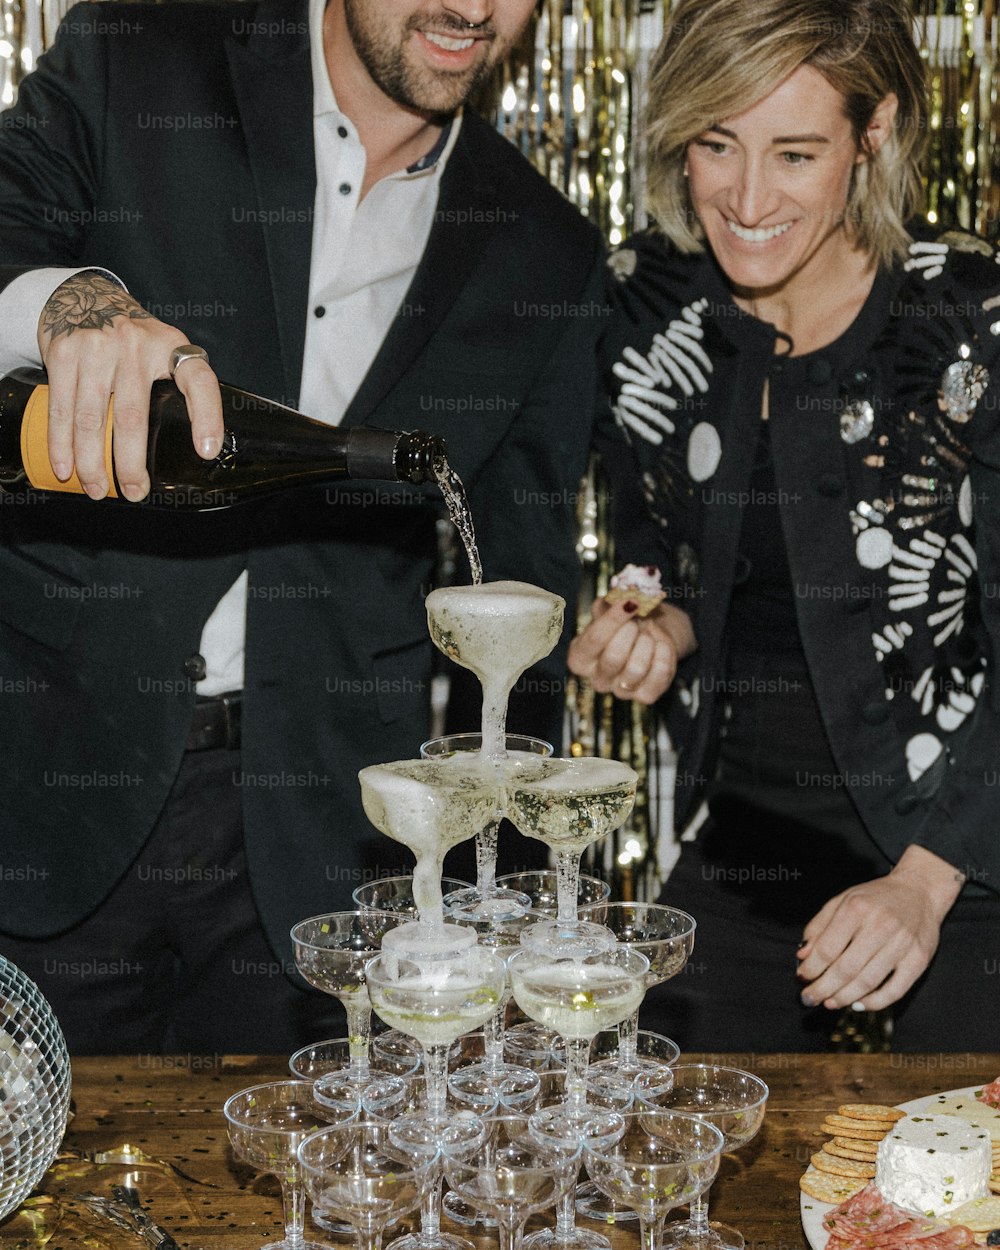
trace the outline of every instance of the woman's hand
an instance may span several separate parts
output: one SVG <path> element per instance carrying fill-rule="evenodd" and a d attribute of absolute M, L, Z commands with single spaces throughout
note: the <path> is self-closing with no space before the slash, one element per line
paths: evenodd
<path fill-rule="evenodd" d="M 910 846 L 888 876 L 854 886 L 831 899 L 805 927 L 798 975 L 806 983 L 801 999 L 808 1007 L 820 1003 L 830 1010 L 852 1005 L 865 1010 L 879 1010 L 899 1000 L 927 968 L 937 948 L 941 924 L 964 884 L 964 876 L 951 864 L 921 846 Z"/>
<path fill-rule="evenodd" d="M 593 603 L 591 623 L 571 642 L 567 664 L 573 673 L 590 681 L 596 691 L 651 705 L 668 689 L 674 678 L 679 660 L 692 653 L 697 646 L 690 619 L 687 614 L 668 604 L 660 604 L 647 618 L 636 618 L 637 605 L 630 602 L 609 605 L 601 598 Z"/>

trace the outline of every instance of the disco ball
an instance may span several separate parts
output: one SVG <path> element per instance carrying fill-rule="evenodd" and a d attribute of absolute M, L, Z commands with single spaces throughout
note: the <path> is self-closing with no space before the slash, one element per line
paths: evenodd
<path fill-rule="evenodd" d="M 0 954 L 0 1221 L 18 1207 L 37 1185 L 55 1157 L 66 1128 L 70 1096 L 70 1065 L 64 1037 L 51 1007 L 34 983 Z"/>

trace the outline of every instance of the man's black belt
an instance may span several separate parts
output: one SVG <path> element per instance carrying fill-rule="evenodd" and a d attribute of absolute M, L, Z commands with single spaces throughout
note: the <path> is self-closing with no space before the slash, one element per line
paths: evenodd
<path fill-rule="evenodd" d="M 241 742 L 241 691 L 235 691 L 207 697 L 200 697 L 196 703 L 186 745 L 187 752 L 221 748 L 231 750 L 239 749 Z"/>

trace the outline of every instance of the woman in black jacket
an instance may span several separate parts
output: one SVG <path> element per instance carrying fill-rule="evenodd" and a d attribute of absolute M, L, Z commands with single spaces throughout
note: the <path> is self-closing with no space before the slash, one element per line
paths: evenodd
<path fill-rule="evenodd" d="M 662 705 L 678 752 L 677 829 L 695 828 L 662 895 L 698 918 L 697 949 L 687 974 L 663 988 L 656 1019 L 686 1047 L 724 1050 L 823 1049 L 839 1009 L 896 1007 L 894 1049 L 995 1049 L 1000 1031 L 1000 705 L 995 670 L 1000 631 L 1000 430 L 1000 270 L 993 249 L 979 238 L 913 221 L 922 199 L 918 165 L 929 114 L 906 0 L 680 0 L 655 59 L 648 110 L 650 202 L 657 224 L 611 256 L 615 315 L 604 349 L 613 412 L 636 452 L 664 549 L 668 601 L 641 621 L 633 603 L 602 605 L 571 651 L 570 666 L 601 690 Z"/>

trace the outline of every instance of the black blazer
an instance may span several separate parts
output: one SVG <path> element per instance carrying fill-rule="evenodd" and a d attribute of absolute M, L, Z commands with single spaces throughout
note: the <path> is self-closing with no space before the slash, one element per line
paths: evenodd
<path fill-rule="evenodd" d="M 727 695 L 727 626 L 731 598 L 739 577 L 738 552 L 765 384 L 781 526 L 789 563 L 798 629 L 824 726 L 843 783 L 872 839 L 893 862 L 913 843 L 934 851 L 967 877 L 969 892 L 1000 890 L 997 783 L 1000 754 L 1000 702 L 995 663 L 1000 639 L 998 512 L 1000 501 L 1000 323 L 997 319 L 1000 279 L 993 247 L 963 232 L 936 233 L 915 222 L 907 260 L 881 270 L 852 327 L 822 350 L 787 358 L 772 325 L 740 312 L 711 257 L 679 254 L 654 230 L 637 236 L 611 258 L 615 308 L 603 353 L 616 416 L 633 441 L 666 553 L 671 598 L 691 615 L 699 647 L 683 664 L 663 706 L 678 753 L 676 823 L 685 827 L 713 772 L 713 752 Z"/>
<path fill-rule="evenodd" d="M 257 505 L 192 516 L 166 515 L 127 505 L 50 498 L 0 509 L 0 676 L 10 694 L 2 758 L 5 798 L 0 824 L 4 864 L 31 869 L 18 880 L 0 879 L 0 930 L 26 936 L 51 934 L 78 921 L 99 903 L 141 849 L 179 766 L 196 690 L 185 670 L 211 609 L 244 566 L 249 572 L 242 776 L 247 851 L 254 888 L 272 941 L 287 956 L 287 928 L 302 916 L 348 905 L 352 888 L 376 872 L 410 871 L 410 855 L 374 831 L 361 810 L 357 770 L 373 762 L 414 756 L 427 731 L 431 652 L 423 605 L 433 574 L 441 506 L 436 491 L 381 487 L 305 488 Z M 55 44 L 24 83 L 0 138 L 0 280 L 37 265 L 94 263 L 115 271 L 148 309 L 204 345 L 222 379 L 295 405 L 304 343 L 315 178 L 306 4 L 268 0 L 264 4 L 80 5 L 67 14 Z M 573 601 L 577 582 L 574 505 L 590 439 L 593 389 L 592 337 L 603 312 L 599 234 L 482 120 L 467 112 L 443 178 L 432 234 L 410 290 L 344 422 L 432 430 L 442 435 L 470 493 L 487 579 L 518 578 L 550 587 Z M 532 673 L 510 714 L 512 729 L 558 735 L 563 669 L 558 655 Z M 470 702 L 465 729 L 478 727 L 478 698 Z"/>

